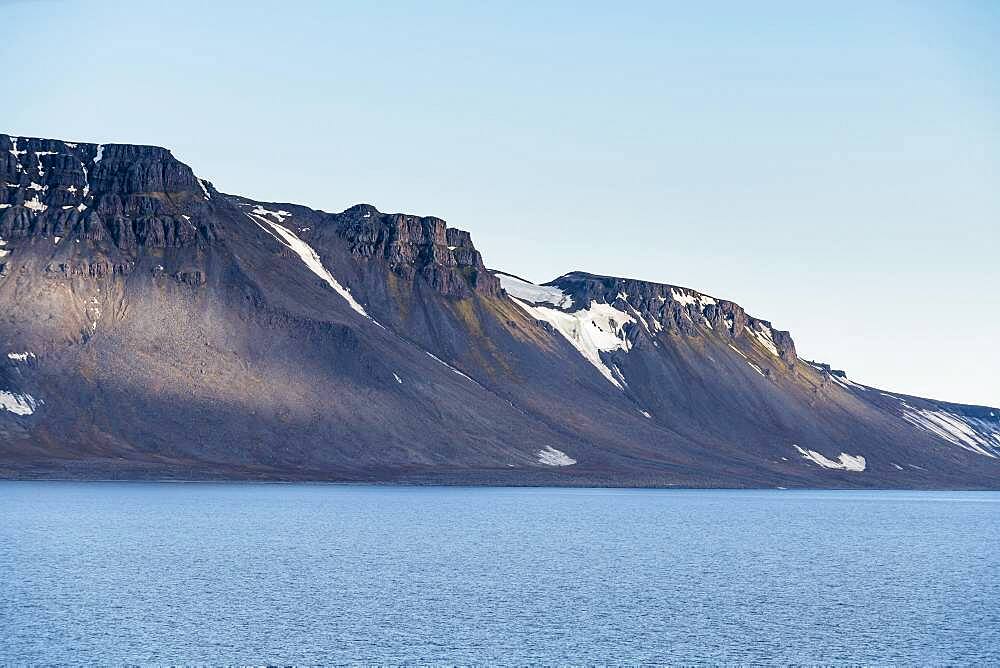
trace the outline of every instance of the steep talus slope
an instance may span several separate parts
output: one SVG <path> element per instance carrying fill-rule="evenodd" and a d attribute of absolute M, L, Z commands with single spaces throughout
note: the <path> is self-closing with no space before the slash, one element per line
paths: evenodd
<path fill-rule="evenodd" d="M 6 352 L 0 383 L 13 410 L 0 413 L 0 463 L 9 473 L 141 470 L 176 475 L 267 475 L 370 479 L 400 469 L 530 466 L 538 462 L 535 443 L 547 440 L 547 427 L 516 412 L 510 405 L 356 308 L 322 276 L 323 263 L 311 263 L 292 229 L 270 224 L 199 179 L 162 149 L 15 140 L 0 136 L 6 190 L 0 222 L 4 264 L 0 295 L 3 306 L 0 334 Z"/>
<path fill-rule="evenodd" d="M 895 395 L 858 384 L 828 366 L 798 359 L 791 335 L 747 314 L 738 305 L 681 287 L 573 272 L 542 286 L 534 286 L 516 277 L 501 274 L 502 283 L 526 311 L 562 332 L 615 388 L 634 399 L 648 417 L 690 439 L 704 442 L 716 453 L 742 450 L 790 474 L 805 462 L 827 472 L 860 473 L 882 485 L 941 483 L 942 478 L 988 480 L 995 475 L 1000 437 L 1000 411 Z"/>
<path fill-rule="evenodd" d="M 73 143 L 0 135 L 0 454 L 0 476 L 209 477 L 601 485 L 995 487 L 1000 479 L 1000 411 L 920 399 L 860 386 L 827 366 L 798 359 L 791 335 L 747 314 L 739 305 L 680 287 L 574 272 L 542 286 L 487 269 L 469 234 L 437 218 L 385 213 L 361 204 L 335 215 L 288 203 L 263 202 L 220 193 L 161 147 Z"/>

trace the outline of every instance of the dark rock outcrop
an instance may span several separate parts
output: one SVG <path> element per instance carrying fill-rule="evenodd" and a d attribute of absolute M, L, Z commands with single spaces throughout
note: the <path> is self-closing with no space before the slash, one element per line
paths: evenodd
<path fill-rule="evenodd" d="M 56 238 L 110 245 L 133 257 L 143 248 L 163 248 L 178 247 L 216 238 L 217 231 L 212 222 L 211 184 L 198 179 L 189 167 L 175 159 L 168 150 L 156 147 L 113 144 L 98 145 L 0 135 L 0 239 Z"/>
<path fill-rule="evenodd" d="M 742 307 L 733 302 L 714 298 L 688 288 L 639 280 L 594 275 L 583 272 L 572 272 L 556 279 L 548 284 L 559 288 L 572 297 L 575 303 L 588 303 L 592 301 L 618 305 L 637 314 L 643 324 L 668 333 L 686 336 L 697 336 L 706 332 L 723 333 L 733 338 L 752 337 L 760 340 L 763 345 L 773 345 L 779 357 L 790 364 L 797 358 L 794 343 L 789 332 L 775 329 L 770 322 L 749 316 Z"/>
<path fill-rule="evenodd" d="M 162 147 L 102 145 L 0 135 L 0 477 L 148 477 L 359 480 L 508 484 L 860 487 L 1000 487 L 1000 409 L 952 404 L 871 389 L 824 365 L 799 360 L 791 336 L 733 303 L 678 286 L 572 272 L 542 287 L 520 281 L 521 299 L 507 294 L 466 233 L 437 218 L 383 213 L 366 204 L 336 214 L 220 193 Z"/>
<path fill-rule="evenodd" d="M 406 280 L 412 281 L 419 274 L 441 294 L 454 297 L 468 297 L 471 291 L 488 296 L 497 296 L 500 291 L 499 280 L 486 269 L 480 254 L 475 248 L 468 232 L 448 227 L 443 219 L 432 217 L 420 217 L 403 214 L 383 214 L 370 205 L 359 204 L 332 218 L 339 232 L 348 242 L 353 253 L 360 257 L 383 259 L 391 270 Z"/>

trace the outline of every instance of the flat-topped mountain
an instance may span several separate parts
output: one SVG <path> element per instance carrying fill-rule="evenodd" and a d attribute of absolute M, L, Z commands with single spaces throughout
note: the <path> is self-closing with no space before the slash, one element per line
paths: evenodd
<path fill-rule="evenodd" d="M 572 272 L 541 286 L 488 268 L 469 234 L 433 217 L 383 213 L 364 203 L 337 214 L 221 193 L 162 147 L 102 145 L 0 135 L 0 475 L 5 477 L 310 479 L 513 484 L 841 487 L 999 487 L 1000 483 L 1000 410 L 928 400 L 860 385 L 827 364 L 801 360 L 789 333 L 729 302 L 684 287 Z"/>

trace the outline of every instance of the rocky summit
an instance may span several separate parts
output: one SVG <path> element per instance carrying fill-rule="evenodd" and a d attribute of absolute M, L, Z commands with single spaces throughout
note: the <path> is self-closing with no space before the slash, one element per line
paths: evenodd
<path fill-rule="evenodd" d="M 800 359 L 791 336 L 733 303 L 683 287 L 571 271 L 542 286 L 488 268 L 469 234 L 433 217 L 383 213 L 364 203 L 333 214 L 290 203 L 263 202 L 220 192 L 163 148 L 116 144 L 102 145 L 0 135 L 0 476 L 8 478 L 233 479 L 368 481 L 465 484 L 768 487 L 1000 488 L 1000 409 L 941 402 L 868 387 L 824 363 Z"/>

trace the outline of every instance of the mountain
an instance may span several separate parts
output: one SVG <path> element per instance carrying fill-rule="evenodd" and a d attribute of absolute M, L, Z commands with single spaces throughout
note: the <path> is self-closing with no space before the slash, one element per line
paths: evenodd
<path fill-rule="evenodd" d="M 263 202 L 220 192 L 163 148 L 119 144 L 99 145 L 0 134 L 0 477 L 256 479 L 639 486 L 987 488 L 1000 487 L 1000 410 L 924 399 L 862 386 L 828 365 L 799 359 L 790 334 L 746 313 L 738 304 L 677 286 L 573 272 L 540 286 L 487 267 L 469 234 L 433 217 L 383 213 L 363 203 L 336 215 L 289 203 Z"/>

